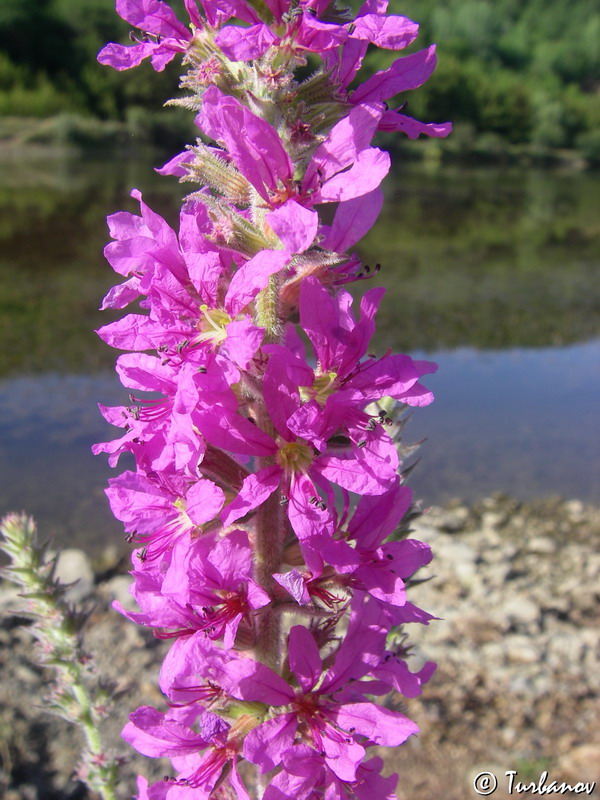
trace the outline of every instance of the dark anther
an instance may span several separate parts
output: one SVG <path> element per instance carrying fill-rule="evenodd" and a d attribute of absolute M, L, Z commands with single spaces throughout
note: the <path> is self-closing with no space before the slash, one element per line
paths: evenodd
<path fill-rule="evenodd" d="M 383 420 L 385 425 L 388 426 L 394 425 L 393 424 L 393 420 L 390 418 L 385 418 L 387 419 Z"/>
<path fill-rule="evenodd" d="M 351 23 L 348 27 L 348 32 L 350 35 L 355 31 L 356 27 L 357 26 L 353 23 Z"/>
<path fill-rule="evenodd" d="M 283 495 L 282 495 L 279 501 L 279 503 L 281 506 L 285 506 L 289 503 L 289 499 L 287 496 Z"/>
<path fill-rule="evenodd" d="M 128 396 L 130 402 L 133 403 L 135 402 L 135 398 L 133 394 L 131 393 L 129 393 Z"/>
<path fill-rule="evenodd" d="M 147 553 L 147 547 L 145 547 L 136 554 L 138 559 L 142 562 L 142 563 L 146 561 Z"/>
<path fill-rule="evenodd" d="M 378 416 L 383 420 L 387 418 L 387 413 L 385 410 L 381 410 L 378 412 Z"/>
<path fill-rule="evenodd" d="M 362 440 L 357 443 L 357 447 L 362 449 L 362 448 L 366 447 L 367 443 L 367 441 L 366 440 Z"/>
<path fill-rule="evenodd" d="M 320 501 L 316 503 L 316 505 L 320 510 L 325 511 L 326 509 L 326 505 L 324 501 Z"/>
<path fill-rule="evenodd" d="M 370 273 L 371 269 L 371 267 L 367 264 L 365 264 L 363 268 L 365 273 Z"/>
<path fill-rule="evenodd" d="M 389 560 L 393 560 L 393 555 L 388 553 L 386 556 L 387 559 Z"/>
<path fill-rule="evenodd" d="M 378 272 L 382 269 L 380 268 L 382 268 L 380 263 L 377 263 L 375 267 L 375 271 Z"/>
<path fill-rule="evenodd" d="M 408 105 L 408 101 L 404 101 L 396 110 L 397 112 L 401 112 L 407 109 Z"/>
<path fill-rule="evenodd" d="M 205 374 L 207 373 L 207 369 L 206 368 L 202 366 L 197 368 L 197 372 L 201 374 Z"/>

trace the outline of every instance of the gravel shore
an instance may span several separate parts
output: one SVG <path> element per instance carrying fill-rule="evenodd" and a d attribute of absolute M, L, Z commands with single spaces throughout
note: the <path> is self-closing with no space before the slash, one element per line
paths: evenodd
<path fill-rule="evenodd" d="M 412 587 L 410 599 L 441 619 L 426 626 L 412 626 L 408 632 L 414 645 L 414 667 L 424 660 L 436 660 L 440 666 L 421 697 L 407 702 L 404 709 L 421 726 L 421 734 L 393 752 L 383 753 L 390 768 L 400 773 L 399 796 L 404 800 L 460 800 L 477 797 L 471 784 L 477 772 L 488 771 L 500 778 L 494 800 L 512 796 L 504 773 L 516 769 L 519 781 L 536 783 L 545 770 L 552 781 L 600 781 L 600 510 L 575 501 L 549 499 L 524 504 L 497 495 L 470 507 L 457 502 L 445 508 L 432 508 L 414 522 L 412 536 L 430 543 L 436 558 L 418 577 L 431 579 Z M 78 756 L 79 734 L 65 722 L 42 712 L 49 675 L 31 662 L 31 637 L 23 620 L 5 614 L 0 627 L 0 661 L 3 677 L 0 688 L 0 796 L 8 800 L 83 800 L 90 796 L 73 775 Z M 112 550 L 93 566 L 80 550 L 65 551 L 61 566 L 63 580 L 80 579 L 72 591 L 74 600 L 94 605 L 85 647 L 95 654 L 96 673 L 116 680 L 123 694 L 106 725 L 106 740 L 119 752 L 131 757 L 123 771 L 122 798 L 130 797 L 138 771 L 153 780 L 168 772 L 170 766 L 136 756 L 118 736 L 129 712 L 139 704 L 162 704 L 156 681 L 157 668 L 168 643 L 157 640 L 110 609 L 112 599 L 129 602 L 127 566 Z M 0 585 L 0 609 L 7 610 L 15 606 L 15 592 L 10 584 Z M 598 788 L 586 796 L 600 796 Z"/>

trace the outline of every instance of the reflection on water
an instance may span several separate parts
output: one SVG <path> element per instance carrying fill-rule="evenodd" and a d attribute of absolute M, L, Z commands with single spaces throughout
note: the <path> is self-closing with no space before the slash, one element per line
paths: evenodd
<path fill-rule="evenodd" d="M 442 502 L 457 497 L 471 502 L 499 490 L 523 500 L 553 494 L 600 503 L 600 429 L 598 422 L 600 391 L 600 343 L 599 339 L 580 345 L 558 348 L 477 351 L 469 349 L 427 354 L 439 363 L 439 371 L 427 380 L 436 397 L 434 407 L 415 410 L 407 429 L 407 439 L 416 441 L 428 437 L 419 452 L 422 460 L 411 476 L 411 484 L 425 503 Z"/>
<path fill-rule="evenodd" d="M 440 362 L 440 371 L 427 379 L 437 396 L 435 406 L 415 412 L 406 433 L 410 439 L 428 438 L 412 482 L 426 505 L 460 495 L 469 500 L 499 489 L 524 497 L 556 493 L 600 502 L 596 432 L 598 388 L 600 288 L 593 277 L 600 259 L 600 224 L 594 210 L 594 176 L 446 171 L 434 174 L 400 171 L 387 183 L 388 201 L 381 221 L 360 247 L 365 261 L 383 264 L 382 283 L 388 287 L 374 349 L 424 353 Z M 96 402 L 117 403 L 125 399 L 110 370 L 116 355 L 90 332 L 111 318 L 97 311 L 100 299 L 116 279 L 100 254 L 107 238 L 104 216 L 120 209 L 137 210 L 128 195 L 132 185 L 141 188 L 152 206 L 174 223 L 182 188 L 175 182 L 153 175 L 147 164 L 8 163 L 0 173 L 0 398 L 0 512 L 23 509 L 38 516 L 46 532 L 56 531 L 62 541 L 81 542 L 118 532 L 119 527 L 110 517 L 102 492 L 109 471 L 102 459 L 90 456 L 89 445 L 113 435 L 96 410 Z"/>

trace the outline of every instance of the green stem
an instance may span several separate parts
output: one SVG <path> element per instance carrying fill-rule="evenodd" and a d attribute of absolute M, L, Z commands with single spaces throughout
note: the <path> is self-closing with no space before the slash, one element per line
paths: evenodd
<path fill-rule="evenodd" d="M 282 330 L 279 312 L 279 285 L 280 281 L 279 276 L 276 274 L 270 277 L 267 287 L 260 292 L 256 299 L 256 324 L 265 329 L 264 343 L 274 343 L 281 340 Z"/>
<path fill-rule="evenodd" d="M 280 503 L 281 491 L 277 490 L 259 509 L 256 516 L 255 560 L 256 568 L 256 579 L 265 591 L 272 593 L 274 585 L 273 573 L 278 572 L 281 566 L 283 547 L 283 510 Z M 257 640 L 255 651 L 256 658 L 276 671 L 280 670 L 281 642 L 281 615 L 268 608 L 258 615 L 256 628 Z"/>

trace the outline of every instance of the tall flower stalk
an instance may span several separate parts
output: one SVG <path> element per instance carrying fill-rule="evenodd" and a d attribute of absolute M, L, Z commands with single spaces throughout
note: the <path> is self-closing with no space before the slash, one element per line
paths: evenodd
<path fill-rule="evenodd" d="M 389 69 L 356 83 L 369 45 L 400 51 L 416 39 L 418 25 L 405 17 L 386 14 L 386 0 L 367 0 L 356 16 L 326 0 L 185 0 L 189 27 L 161 0 L 117 0 L 117 12 L 136 29 L 130 45 L 108 44 L 98 60 L 121 71 L 149 58 L 157 71 L 181 53 L 186 70 L 181 80 L 184 96 L 169 102 L 193 110 L 200 138 L 158 170 L 194 186 L 182 205 L 177 232 L 133 191 L 141 214 L 118 212 L 108 219 L 112 241 L 104 251 L 110 264 L 125 280 L 106 295 L 103 308 L 139 307 L 97 332 L 107 344 L 127 352 L 117 359 L 117 374 L 131 393 L 128 406 L 101 409 L 106 419 L 123 430 L 120 438 L 94 447 L 115 465 L 123 452 L 133 453 L 136 468 L 111 479 L 107 494 L 113 511 L 135 546 L 132 592 L 141 610 L 122 614 L 174 641 L 159 675 L 168 710 L 137 708 L 122 735 L 145 756 L 172 758 L 173 774 L 151 787 L 140 777 L 139 798 L 179 800 L 262 798 L 266 800 L 395 797 L 396 776 L 381 777 L 381 759 L 366 756 L 369 745 L 398 746 L 419 729 L 408 717 L 374 700 L 394 691 L 409 697 L 419 694 L 435 665 L 410 672 L 404 645 L 389 637 L 390 628 L 409 622 L 427 623 L 432 617 L 406 600 L 406 580 L 432 557 L 428 546 L 406 537 L 413 497 L 402 476 L 401 446 L 394 435 L 399 408 L 428 405 L 434 397 L 419 380 L 436 366 L 404 355 L 368 353 L 383 289 L 366 290 L 356 312 L 345 285 L 369 274 L 351 249 L 374 224 L 383 201 L 380 185 L 390 168 L 390 155 L 370 143 L 378 130 L 402 132 L 411 138 L 448 135 L 450 124 L 422 123 L 387 105 L 399 93 L 419 87 L 435 69 L 435 46 L 398 58 Z M 330 225 L 322 221 L 321 208 L 336 204 Z"/>

